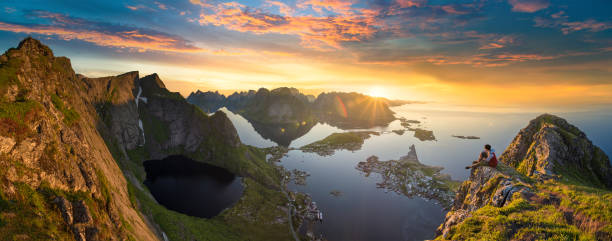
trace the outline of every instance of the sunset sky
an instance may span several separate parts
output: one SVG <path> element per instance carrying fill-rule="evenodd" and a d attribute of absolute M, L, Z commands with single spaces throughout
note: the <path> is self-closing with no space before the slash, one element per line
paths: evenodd
<path fill-rule="evenodd" d="M 483 0 L 469 1 L 415 0 L 366 0 L 212 1 L 205 0 L 149 1 L 64 1 L 56 0 L 34 1 L 2 1 L 0 7 L 0 48 L 4 50 L 16 46 L 23 37 L 32 36 L 41 40 L 55 51 L 56 55 L 69 57 L 76 71 L 92 78 L 137 70 L 143 74 L 158 73 L 169 89 L 186 95 L 195 90 L 218 90 L 225 94 L 240 90 L 286 86 L 295 87 L 312 94 L 333 90 L 370 93 L 396 99 L 419 100 L 462 105 L 519 108 L 529 107 L 577 109 L 607 107 L 612 103 L 612 0 L 571 1 L 539 0 Z"/>

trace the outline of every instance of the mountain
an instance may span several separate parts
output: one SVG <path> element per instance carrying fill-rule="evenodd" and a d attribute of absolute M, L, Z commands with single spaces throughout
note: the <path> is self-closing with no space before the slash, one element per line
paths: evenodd
<path fill-rule="evenodd" d="M 368 128 L 374 126 L 385 126 L 395 119 L 394 112 L 389 109 L 389 105 L 385 100 L 353 92 L 352 93 L 337 92 L 321 93 L 313 103 L 313 108 L 319 120 L 341 128 Z"/>
<path fill-rule="evenodd" d="M 325 122 L 345 129 L 368 128 L 375 126 L 384 126 L 396 119 L 393 112 L 389 109 L 390 103 L 399 104 L 404 102 L 392 101 L 382 98 L 376 98 L 356 93 L 333 92 L 320 94 L 316 99 L 311 95 L 304 95 L 294 88 L 283 87 L 271 90 L 261 88 L 256 91 L 252 90 L 247 92 L 236 92 L 226 98 L 217 92 L 192 92 L 186 100 L 208 112 L 224 106 L 234 112 L 239 114 L 251 122 L 255 129 L 262 137 L 272 140 L 281 146 L 287 146 L 294 140 L 305 134 L 318 122 Z"/>
<path fill-rule="evenodd" d="M 211 91 L 203 92 L 199 90 L 191 93 L 188 97 L 187 101 L 192 104 L 193 104 L 199 107 L 204 111 L 208 113 L 211 113 L 227 105 L 226 97 L 222 94 L 217 91 L 213 92 Z"/>
<path fill-rule="evenodd" d="M 602 240 L 612 240 L 612 194 L 609 183 L 612 170 L 609 159 L 599 148 L 593 145 L 583 132 L 560 117 L 544 114 L 531 121 L 528 126 L 521 130 L 500 158 L 498 168 L 480 167 L 472 170 L 469 179 L 462 184 L 457 193 L 454 203 L 443 224 L 439 227 L 437 240 Z"/>
<path fill-rule="evenodd" d="M 27 38 L 20 43 L 18 48 L 9 49 L 0 59 L 0 239 L 73 240 L 285 240 L 291 237 L 286 207 L 288 201 L 280 186 L 281 172 L 272 164 L 268 163 L 262 150 L 242 144 L 232 123 L 222 111 L 209 115 L 185 100 L 180 94 L 168 91 L 157 74 L 140 77 L 138 72 L 129 72 L 121 75 L 98 78 L 90 78 L 75 74 L 68 58 L 54 56 L 52 51 L 35 39 Z M 180 155 L 223 168 L 242 177 L 244 193 L 238 202 L 212 219 L 196 218 L 169 210 L 157 203 L 143 183 L 146 176 L 143 161 L 163 158 L 172 155 Z M 306 200 L 301 193 L 294 196 L 299 200 Z M 293 223 L 298 225 L 301 220 L 294 217 Z"/>
<path fill-rule="evenodd" d="M 87 90 L 88 86 L 77 77 L 71 67 L 70 60 L 64 57 L 55 57 L 50 49 L 32 38 L 26 38 L 15 48 L 9 49 L 0 58 L 0 92 L 1 96 L 0 109 L 0 232 L 6 239 L 63 240 L 122 240 L 133 238 L 140 240 L 156 240 L 157 236 L 150 225 L 133 206 L 128 190 L 128 183 L 96 128 L 98 117 Z"/>

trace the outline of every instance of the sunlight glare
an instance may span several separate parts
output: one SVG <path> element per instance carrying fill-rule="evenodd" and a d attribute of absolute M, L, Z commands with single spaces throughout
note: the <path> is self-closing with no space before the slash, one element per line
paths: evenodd
<path fill-rule="evenodd" d="M 378 86 L 374 86 L 376 87 L 373 87 L 369 90 L 368 95 L 374 97 L 386 97 L 386 93 L 384 88 Z"/>

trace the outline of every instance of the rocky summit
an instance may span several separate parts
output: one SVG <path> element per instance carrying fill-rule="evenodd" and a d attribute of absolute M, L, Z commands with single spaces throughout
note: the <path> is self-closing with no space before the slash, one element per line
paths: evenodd
<path fill-rule="evenodd" d="M 501 162 L 495 169 L 487 166 L 473 169 L 468 180 L 463 182 L 457 193 L 451 211 L 447 213 L 445 221 L 439 226 L 436 240 L 603 240 L 612 240 L 612 194 L 609 183 L 612 171 L 609 159 L 599 148 L 593 145 L 583 132 L 563 119 L 549 114 L 544 114 L 531 121 L 528 126 L 522 129 L 500 158 Z"/>

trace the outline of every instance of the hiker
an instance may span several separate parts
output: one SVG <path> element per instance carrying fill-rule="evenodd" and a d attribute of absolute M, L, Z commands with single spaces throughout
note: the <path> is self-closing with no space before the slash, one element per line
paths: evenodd
<path fill-rule="evenodd" d="M 474 168 L 480 166 L 489 166 L 495 168 L 497 165 L 497 160 L 495 150 L 491 148 L 492 147 L 488 144 L 484 145 L 484 149 L 480 154 L 478 160 L 473 162 L 471 166 L 466 166 L 466 169 Z"/>

